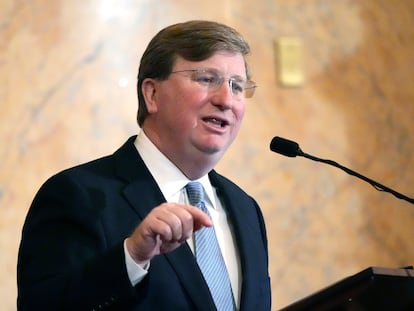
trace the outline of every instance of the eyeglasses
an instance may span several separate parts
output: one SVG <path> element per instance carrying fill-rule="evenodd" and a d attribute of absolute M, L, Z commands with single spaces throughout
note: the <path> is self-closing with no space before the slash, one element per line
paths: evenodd
<path fill-rule="evenodd" d="M 188 77 L 193 81 L 197 83 L 209 91 L 213 91 L 218 89 L 224 82 L 224 81 L 228 81 L 229 86 L 232 96 L 237 99 L 246 98 L 250 98 L 253 96 L 256 86 L 255 82 L 250 80 L 246 81 L 235 77 L 229 78 L 225 78 L 219 71 L 212 69 L 195 69 L 191 70 L 184 70 L 174 71 L 170 74 L 190 74 Z"/>

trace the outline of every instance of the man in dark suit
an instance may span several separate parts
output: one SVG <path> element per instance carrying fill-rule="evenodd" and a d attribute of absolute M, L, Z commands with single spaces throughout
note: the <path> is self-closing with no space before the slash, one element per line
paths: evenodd
<path fill-rule="evenodd" d="M 214 167 L 237 135 L 245 110 L 245 97 L 251 97 L 256 86 L 251 80 L 245 57 L 250 47 L 234 29 L 219 23 L 204 21 L 191 21 L 170 26 L 159 32 L 151 41 L 141 59 L 137 88 L 139 101 L 138 120 L 141 130 L 137 136 L 132 137 L 112 155 L 60 172 L 48 180 L 38 192 L 29 210 L 23 230 L 18 262 L 18 310 L 221 310 L 270 311 L 271 299 L 266 231 L 263 216 L 255 200 L 233 183 L 215 171 Z M 219 274 L 229 283 L 229 299 L 232 308 L 220 307 L 214 288 L 195 255 L 198 250 L 196 235 L 212 229 L 225 271 Z M 193 206 L 186 185 L 191 181 L 197 181 L 202 187 L 204 211 Z"/>

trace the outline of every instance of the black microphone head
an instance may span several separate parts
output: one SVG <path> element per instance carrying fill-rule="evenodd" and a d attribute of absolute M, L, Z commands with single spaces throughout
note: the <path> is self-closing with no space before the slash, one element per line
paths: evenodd
<path fill-rule="evenodd" d="M 283 138 L 277 136 L 272 139 L 272 140 L 270 144 L 270 150 L 277 153 L 290 157 L 294 157 L 302 155 L 303 153 L 299 146 L 299 144 L 293 141 Z"/>

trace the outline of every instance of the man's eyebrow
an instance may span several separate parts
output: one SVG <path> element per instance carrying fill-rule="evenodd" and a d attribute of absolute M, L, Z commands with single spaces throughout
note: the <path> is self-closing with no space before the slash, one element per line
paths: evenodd
<path fill-rule="evenodd" d="M 198 70 L 210 72 L 224 76 L 225 76 L 223 72 L 216 68 L 210 67 L 206 67 L 202 68 L 199 68 L 194 70 Z M 229 75 L 229 78 L 238 81 L 247 81 L 247 80 L 244 76 L 237 74 L 232 74 L 234 75 Z"/>
<path fill-rule="evenodd" d="M 231 76 L 229 77 L 237 81 L 246 81 L 248 80 L 244 77 L 237 74 Z"/>

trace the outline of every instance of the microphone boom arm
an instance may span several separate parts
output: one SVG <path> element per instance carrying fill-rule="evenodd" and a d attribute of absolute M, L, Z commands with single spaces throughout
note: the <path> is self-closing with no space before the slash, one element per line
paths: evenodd
<path fill-rule="evenodd" d="M 339 168 L 347 173 L 351 175 L 359 178 L 369 183 L 376 189 L 380 191 L 384 191 L 392 194 L 396 197 L 414 204 L 414 199 L 406 196 L 377 182 L 352 170 L 336 162 L 331 160 L 323 159 L 313 156 L 304 152 L 299 148 L 298 147 L 297 154 L 298 156 L 302 156 L 309 159 L 319 162 L 325 163 L 336 167 Z"/>

